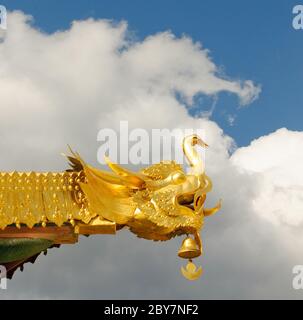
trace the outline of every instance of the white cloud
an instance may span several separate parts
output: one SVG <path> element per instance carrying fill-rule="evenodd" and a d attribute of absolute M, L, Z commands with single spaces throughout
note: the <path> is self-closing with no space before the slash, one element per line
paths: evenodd
<path fill-rule="evenodd" d="M 286 224 L 293 226 L 301 225 L 303 221 L 303 172 L 302 168 L 303 160 L 303 132 L 295 132 L 282 128 L 273 133 L 253 141 L 249 146 L 238 149 L 232 157 L 232 161 L 236 166 L 249 172 L 255 176 L 258 184 L 259 192 L 253 200 L 253 204 L 255 211 L 265 218 L 275 223 Z"/>
<path fill-rule="evenodd" d="M 131 125 L 138 127 L 159 127 L 178 126 L 190 118 L 184 105 L 176 99 L 175 93 L 180 94 L 189 104 L 198 93 L 213 95 L 221 91 L 228 91 L 237 94 L 241 102 L 247 103 L 259 94 L 259 88 L 253 85 L 251 81 L 232 81 L 219 76 L 216 65 L 209 59 L 208 51 L 187 37 L 177 38 L 167 31 L 148 37 L 142 41 L 134 41 L 129 38 L 125 21 L 118 24 L 103 20 L 74 21 L 69 30 L 61 31 L 48 35 L 33 28 L 30 23 L 31 18 L 19 12 L 9 14 L 9 27 L 0 46 L 0 82 L 1 94 L 0 147 L 7 148 L 12 145 L 19 147 L 13 151 L 18 158 L 26 152 L 42 158 L 41 153 L 47 151 L 50 159 L 65 147 L 66 141 L 75 146 L 75 141 L 86 146 L 88 141 L 96 141 L 96 131 L 105 126 L 113 126 L 117 120 L 129 120 Z M 9 165 L 19 165 L 7 154 L 1 160 Z M 27 162 L 22 165 L 31 165 Z"/>
<path fill-rule="evenodd" d="M 176 254 L 181 238 L 161 244 L 136 239 L 130 233 L 122 232 L 115 237 L 96 237 L 82 240 L 79 245 L 55 250 L 36 264 L 25 267 L 26 275 L 18 273 L 16 279 L 9 283 L 9 291 L 0 294 L 5 297 L 23 297 L 31 287 L 31 297 L 82 298 L 94 297 L 113 298 L 161 298 L 260 297 L 291 296 L 287 275 L 293 262 L 299 263 L 300 251 L 290 245 L 295 241 L 300 242 L 301 236 L 275 226 L 260 217 L 268 197 L 280 203 L 267 208 L 272 215 L 300 221 L 298 212 L 302 206 L 297 192 L 290 191 L 301 184 L 298 173 L 301 138 L 301 134 L 283 130 L 262 138 L 248 147 L 237 150 L 230 160 L 230 152 L 235 146 L 233 139 L 227 136 L 215 122 L 190 116 L 185 104 L 191 104 L 196 94 L 215 95 L 223 90 L 238 95 L 241 104 L 249 103 L 258 96 L 260 89 L 249 80 L 235 81 L 222 76 L 206 50 L 187 37 L 177 38 L 168 32 L 160 33 L 139 41 L 129 39 L 126 22 L 118 24 L 103 20 L 75 21 L 69 30 L 47 35 L 33 28 L 24 13 L 16 12 L 8 16 L 9 26 L 5 37 L 0 44 L 0 90 L 1 94 L 0 143 L 1 152 L 0 165 L 1 170 L 55 170 L 65 168 L 65 162 L 59 155 L 68 143 L 81 152 L 88 161 L 96 164 L 98 130 L 105 127 L 117 128 L 120 120 L 129 120 L 130 127 L 155 128 L 204 128 L 210 148 L 207 152 L 207 171 L 214 181 L 214 191 L 208 200 L 209 205 L 223 197 L 224 203 L 221 213 L 208 220 L 203 235 L 206 255 L 203 259 L 205 273 L 201 283 L 188 285 L 179 275 Z M 292 158 L 292 165 L 286 168 L 288 161 L 285 153 L 278 151 L 280 140 Z M 287 211 L 285 203 L 293 198 L 294 219 Z M 275 190 L 276 185 L 283 189 L 283 203 Z M 283 133 L 291 138 L 291 145 L 283 137 Z M 273 150 L 268 158 L 267 150 Z M 283 287 L 282 291 L 277 290 L 277 286 Z M 176 92 L 183 98 L 177 99 Z"/>

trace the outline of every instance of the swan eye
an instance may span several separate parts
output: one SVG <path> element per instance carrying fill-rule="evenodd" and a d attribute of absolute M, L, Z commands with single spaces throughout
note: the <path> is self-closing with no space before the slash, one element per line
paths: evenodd
<path fill-rule="evenodd" d="M 195 135 L 192 139 L 193 146 L 194 144 L 195 146 L 198 142 L 198 137 L 196 136 Z"/>

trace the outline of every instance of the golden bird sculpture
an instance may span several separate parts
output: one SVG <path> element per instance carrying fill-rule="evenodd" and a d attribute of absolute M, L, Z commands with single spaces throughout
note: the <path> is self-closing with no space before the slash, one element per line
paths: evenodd
<path fill-rule="evenodd" d="M 106 162 L 111 171 L 97 169 L 86 163 L 79 155 L 71 150 L 71 155 L 66 156 L 69 160 L 71 169 L 57 173 L 18 172 L 0 173 L 0 264 L 6 265 L 11 273 L 28 261 L 33 262 L 40 252 L 61 244 L 78 242 L 78 235 L 107 234 L 115 234 L 117 230 L 127 227 L 140 238 L 157 241 L 164 241 L 176 236 L 187 235 L 177 255 L 190 261 L 185 269 L 181 268 L 182 275 L 190 280 L 196 280 L 202 273 L 201 267 L 197 269 L 191 260 L 203 254 L 200 231 L 204 223 L 204 218 L 217 212 L 221 206 L 221 200 L 215 207 L 208 209 L 204 207 L 207 193 L 212 190 L 212 181 L 205 173 L 204 163 L 196 150 L 197 146 L 206 147 L 208 146 L 198 135 L 191 135 L 183 139 L 183 151 L 191 169 L 186 174 L 181 166 L 174 161 L 165 161 L 152 165 L 137 172 L 133 172 L 112 162 L 105 156 Z"/>

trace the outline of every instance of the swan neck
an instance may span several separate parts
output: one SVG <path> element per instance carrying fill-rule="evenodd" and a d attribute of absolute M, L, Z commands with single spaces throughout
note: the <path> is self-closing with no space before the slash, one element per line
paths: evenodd
<path fill-rule="evenodd" d="M 185 141 L 183 146 L 184 152 L 185 155 L 190 165 L 191 169 L 191 173 L 194 175 L 200 175 L 204 173 L 204 166 L 200 156 L 191 142 L 187 140 L 188 141 Z"/>

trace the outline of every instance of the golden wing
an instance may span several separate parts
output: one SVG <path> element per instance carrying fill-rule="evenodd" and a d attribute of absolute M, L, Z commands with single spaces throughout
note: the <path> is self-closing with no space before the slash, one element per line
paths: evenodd
<path fill-rule="evenodd" d="M 173 161 L 163 161 L 158 164 L 155 164 L 140 171 L 141 172 L 136 173 L 126 169 L 117 164 L 112 163 L 106 156 L 105 160 L 107 164 L 120 178 L 124 185 L 126 185 L 133 189 L 141 190 L 147 188 L 154 189 L 158 189 L 162 188 L 171 184 L 178 184 L 184 182 L 185 178 L 185 174 L 181 166 Z"/>
<path fill-rule="evenodd" d="M 106 219 L 117 223 L 118 224 L 126 224 L 133 216 L 135 209 L 136 209 L 135 204 L 132 200 L 132 189 L 138 189 L 138 180 L 132 180 L 127 177 L 117 175 L 113 173 L 102 170 L 96 169 L 85 163 L 78 154 L 73 153 L 73 163 L 81 163 L 82 169 L 85 173 L 86 181 L 81 183 L 80 186 L 87 198 L 89 205 L 89 210 Z"/>
<path fill-rule="evenodd" d="M 156 164 L 155 164 L 140 171 L 140 173 L 149 178 L 153 180 L 161 180 L 165 179 L 173 172 L 179 171 L 184 173 L 182 166 L 178 164 L 174 161 L 161 161 L 160 163 Z"/>
<path fill-rule="evenodd" d="M 145 187 L 145 181 L 144 176 L 139 173 L 139 174 L 126 169 L 117 164 L 111 162 L 109 158 L 105 156 L 105 160 L 110 169 L 117 174 L 123 183 L 132 189 L 141 189 Z"/>

